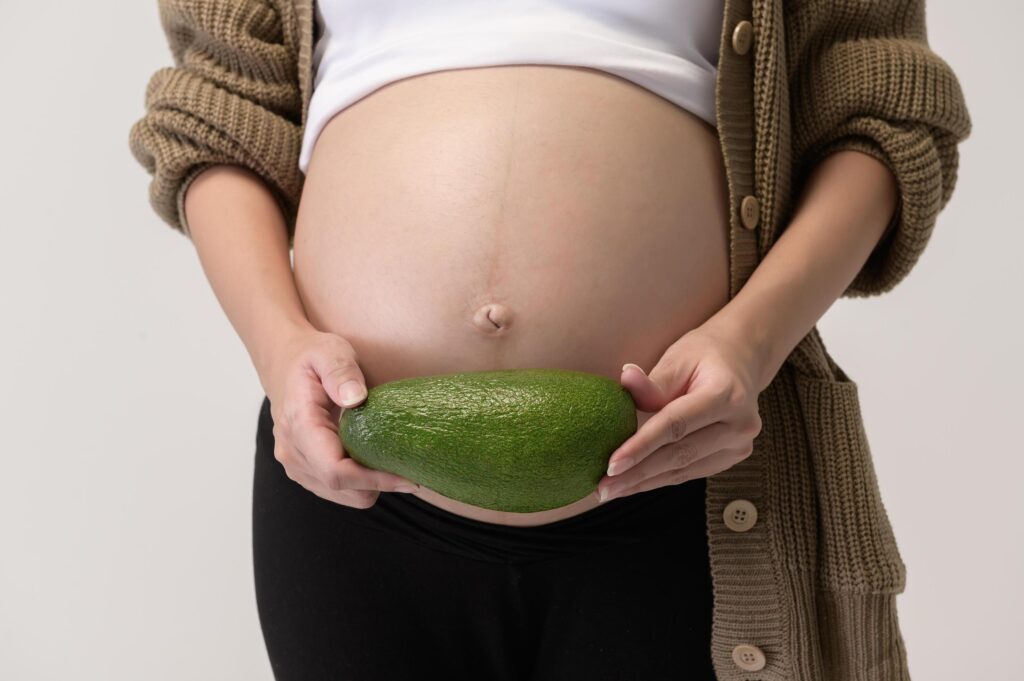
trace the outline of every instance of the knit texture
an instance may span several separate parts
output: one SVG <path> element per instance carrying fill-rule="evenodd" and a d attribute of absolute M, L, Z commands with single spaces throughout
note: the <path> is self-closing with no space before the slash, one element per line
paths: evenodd
<path fill-rule="evenodd" d="M 242 165 L 266 180 L 285 215 L 291 239 L 304 177 L 298 167 L 298 154 L 301 143 L 304 105 L 297 81 L 299 44 L 295 10 L 289 3 L 268 1 L 162 0 L 158 3 L 160 19 L 176 66 L 158 69 L 151 77 L 145 91 L 146 115 L 132 126 L 128 137 L 132 154 L 153 176 L 149 189 L 151 205 L 164 221 L 189 235 L 184 209 L 184 195 L 192 179 L 212 164 Z"/>
<path fill-rule="evenodd" d="M 714 600 L 711 653 L 719 681 L 907 681 L 910 677 L 894 599 L 906 586 L 906 571 L 879 491 L 856 384 L 830 356 L 816 326 L 795 347 L 769 387 L 758 398 L 763 425 L 748 459 L 707 479 L 706 513 Z M 957 180 L 958 144 L 969 135 L 971 123 L 960 86 L 951 68 L 927 46 L 924 0 L 725 0 L 716 91 L 717 122 L 728 184 L 730 215 L 730 297 L 736 294 L 783 231 L 812 169 L 827 155 L 846 148 L 866 153 L 886 164 L 898 178 L 899 200 L 890 227 L 842 296 L 863 298 L 892 290 L 918 262 Z M 212 164 L 236 164 L 263 177 L 281 206 L 291 244 L 304 179 L 297 161 L 312 87 L 311 63 L 315 27 L 312 0 L 157 0 L 175 65 L 154 72 L 145 91 L 145 114 L 129 131 L 130 152 L 152 176 L 148 198 L 161 220 L 189 235 L 183 199 L 191 181 Z M 757 507 L 757 522 L 743 532 L 724 523 L 725 506 L 741 498 Z M 747 672 L 732 657 L 739 644 L 755 645 L 764 653 L 765 667 Z M 753 23 L 753 45 L 745 55 L 737 54 L 730 45 L 734 28 L 743 20 Z M 758 198 L 761 216 L 754 230 L 741 224 L 739 206 L 747 195 Z"/>
<path fill-rule="evenodd" d="M 857 149 L 884 161 L 896 175 L 901 198 L 893 226 L 844 293 L 847 297 L 863 297 L 889 291 L 906 276 L 918 260 L 931 235 L 938 214 L 949 200 L 957 179 L 958 143 L 970 134 L 970 120 L 958 80 L 949 65 L 927 46 L 924 2 L 920 0 L 869 2 L 796 2 L 785 18 L 787 49 L 792 70 L 793 150 L 799 164 L 795 171 L 799 185 L 824 155 L 842 149 Z"/>

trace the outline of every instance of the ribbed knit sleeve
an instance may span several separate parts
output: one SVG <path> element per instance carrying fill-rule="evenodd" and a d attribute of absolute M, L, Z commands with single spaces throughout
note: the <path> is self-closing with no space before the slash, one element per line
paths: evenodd
<path fill-rule="evenodd" d="M 134 157 L 153 176 L 149 188 L 149 201 L 162 220 L 191 237 L 183 208 L 185 192 L 193 178 L 213 164 L 233 164 L 248 168 L 265 180 L 280 205 L 291 235 L 303 179 L 297 165 L 301 138 L 302 102 L 297 77 L 295 40 L 283 30 L 279 6 L 271 0 L 158 0 L 159 14 L 175 66 L 161 68 L 152 74 L 145 89 L 145 115 L 134 123 L 129 132 L 129 146 Z"/>
<path fill-rule="evenodd" d="M 891 168 L 899 185 L 899 201 L 888 229 L 842 297 L 864 297 L 883 293 L 895 287 L 915 265 L 929 241 L 938 214 L 951 197 L 957 178 L 959 158 L 957 144 L 970 134 L 971 122 L 960 84 L 950 66 L 931 50 L 927 42 L 924 0 L 816 0 L 787 6 L 786 35 L 791 77 L 794 178 L 798 188 L 824 156 L 842 149 L 855 149 L 873 156 Z"/>

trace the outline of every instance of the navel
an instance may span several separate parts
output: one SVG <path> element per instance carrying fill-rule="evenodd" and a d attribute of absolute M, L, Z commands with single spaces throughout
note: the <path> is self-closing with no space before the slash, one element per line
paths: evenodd
<path fill-rule="evenodd" d="M 474 312 L 473 319 L 473 323 L 474 327 L 483 333 L 490 335 L 498 334 L 506 332 L 511 323 L 511 312 L 504 304 L 490 302 L 481 306 Z"/>

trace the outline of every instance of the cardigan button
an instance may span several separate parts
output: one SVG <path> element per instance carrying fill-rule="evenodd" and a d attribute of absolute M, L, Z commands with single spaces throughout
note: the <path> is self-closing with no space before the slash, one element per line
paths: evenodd
<path fill-rule="evenodd" d="M 746 499 L 736 499 L 727 504 L 723 512 L 724 520 L 725 525 L 730 529 L 737 532 L 744 532 L 753 527 L 757 519 L 757 509 L 752 502 Z"/>
<path fill-rule="evenodd" d="M 750 21 L 743 20 L 738 22 L 734 29 L 731 42 L 733 50 L 739 55 L 743 55 L 747 53 L 751 47 L 753 34 L 753 27 Z"/>
<path fill-rule="evenodd" d="M 740 205 L 740 216 L 743 226 L 752 230 L 758 225 L 760 209 L 758 199 L 752 195 L 748 195 L 743 198 Z"/>
<path fill-rule="evenodd" d="M 761 670 L 765 667 L 766 661 L 765 656 L 762 650 L 756 646 L 748 644 L 739 644 L 733 648 L 732 654 L 732 658 L 735 664 L 743 670 L 752 672 Z"/>

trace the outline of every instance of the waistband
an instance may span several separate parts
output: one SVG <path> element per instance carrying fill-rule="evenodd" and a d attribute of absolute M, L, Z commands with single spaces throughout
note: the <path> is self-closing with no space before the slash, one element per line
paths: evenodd
<path fill-rule="evenodd" d="M 696 550 L 707 551 L 704 497 L 705 481 L 701 478 L 679 484 L 617 498 L 575 516 L 537 526 L 509 526 L 467 518 L 440 508 L 411 494 L 382 492 L 374 506 L 360 511 L 359 522 L 399 535 L 436 549 L 474 559 L 501 562 L 526 562 L 626 546 L 636 543 L 661 539 L 691 543 Z"/>

